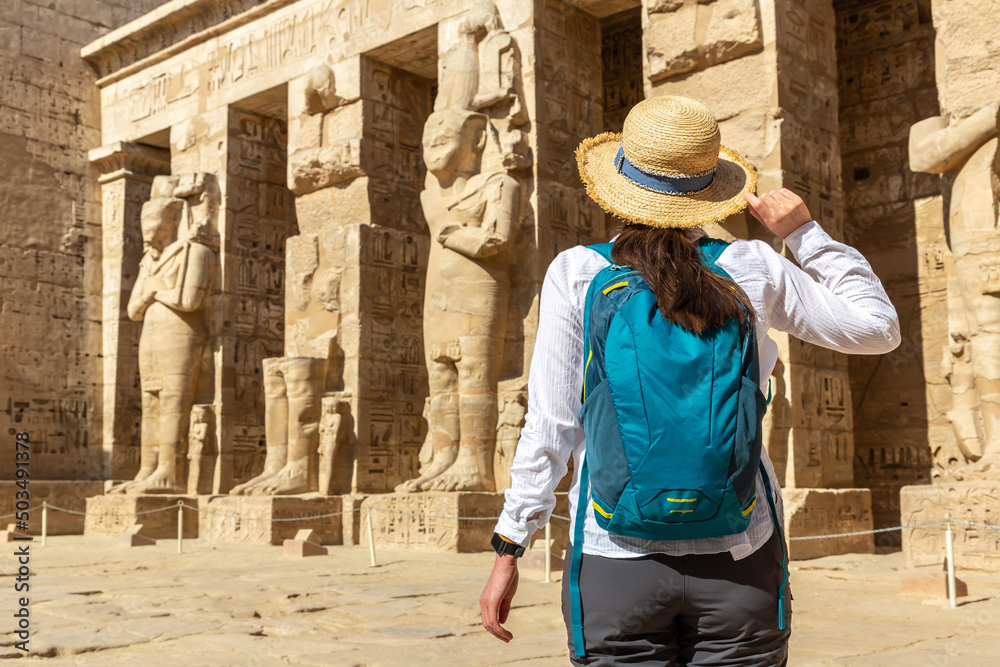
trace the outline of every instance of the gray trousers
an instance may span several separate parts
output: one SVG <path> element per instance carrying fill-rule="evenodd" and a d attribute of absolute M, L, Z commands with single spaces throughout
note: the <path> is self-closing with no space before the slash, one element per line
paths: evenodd
<path fill-rule="evenodd" d="M 791 618 L 790 592 L 786 586 L 786 629 L 778 630 L 777 594 L 782 577 L 780 541 L 776 530 L 767 543 L 745 559 L 734 561 L 729 552 L 707 555 L 668 556 L 659 554 L 630 559 L 615 559 L 584 554 L 581 561 L 580 584 L 586 658 L 574 658 L 569 592 L 570 558 L 566 558 L 562 586 L 562 610 L 568 633 L 571 662 L 575 665 L 640 665 L 710 667 L 732 666 L 747 667 L 786 665 Z"/>

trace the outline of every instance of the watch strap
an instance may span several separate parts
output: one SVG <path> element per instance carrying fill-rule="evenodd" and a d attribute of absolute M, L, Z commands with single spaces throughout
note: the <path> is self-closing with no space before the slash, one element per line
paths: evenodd
<path fill-rule="evenodd" d="M 501 535 L 494 533 L 491 543 L 491 545 L 498 555 L 510 555 L 518 559 L 524 552 L 524 547 Z"/>

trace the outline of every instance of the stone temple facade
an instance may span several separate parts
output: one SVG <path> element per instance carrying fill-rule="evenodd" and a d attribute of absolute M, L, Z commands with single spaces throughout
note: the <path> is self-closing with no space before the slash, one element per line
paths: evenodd
<path fill-rule="evenodd" d="M 630 106 L 647 97 L 674 93 L 699 99 L 716 112 L 724 143 L 738 149 L 759 171 L 759 190 L 788 187 L 801 195 L 824 227 L 868 256 L 900 312 L 904 344 L 887 357 L 847 357 L 777 334 L 781 354 L 773 375 L 766 445 L 783 484 L 790 537 L 847 533 L 944 517 L 995 523 L 1000 473 L 1000 335 L 990 319 L 997 292 L 997 106 L 1000 99 L 1000 8 L 986 0 L 221 0 L 89 0 L 66 10 L 21 0 L 0 21 L 0 173 L 4 236 L 0 241 L 0 356 L 2 360 L 0 477 L 13 478 L 14 431 L 30 432 L 35 498 L 92 512 L 85 530 L 115 534 L 131 524 L 130 514 L 185 499 L 205 511 L 184 524 L 206 539 L 275 543 L 304 526 L 319 531 L 327 543 L 362 540 L 360 519 L 371 516 L 380 543 L 466 550 L 487 548 L 488 522 L 440 518 L 496 516 L 523 419 L 541 279 L 556 252 L 603 239 L 614 222 L 588 199 L 576 173 L 574 149 L 587 136 L 619 129 Z M 1000 531 L 960 530 L 957 549 L 968 566 L 996 568 Z M 877 540 L 868 535 L 791 542 L 792 558 L 874 550 Z M 903 531 L 903 546 L 912 565 L 940 559 L 939 529 Z M 714 235 L 782 242 L 742 214 L 710 230 Z M 63 515 L 56 530 L 78 533 L 82 526 Z M 5 482 L 0 513 L 13 507 L 13 488 Z M 883 533 L 877 546 L 897 544 L 899 533 Z"/>

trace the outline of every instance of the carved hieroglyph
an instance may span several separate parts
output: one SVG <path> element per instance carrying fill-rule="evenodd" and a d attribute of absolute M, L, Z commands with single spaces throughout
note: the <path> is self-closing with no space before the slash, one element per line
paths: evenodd
<path fill-rule="evenodd" d="M 424 128 L 423 147 L 428 174 L 421 202 L 431 236 L 424 310 L 424 342 L 430 389 L 426 413 L 428 433 L 421 455 L 421 475 L 396 487 L 400 491 L 435 490 L 494 490 L 493 462 L 497 419 L 497 393 L 509 292 L 507 249 L 511 244 L 520 207 L 520 184 L 506 171 L 529 163 L 522 132 L 516 127 L 524 122 L 518 50 L 510 35 L 503 30 L 493 2 L 476 2 L 458 19 L 458 40 L 439 57 L 439 95 Z"/>
<path fill-rule="evenodd" d="M 144 322 L 139 347 L 139 364 L 142 399 L 141 466 L 135 479 L 115 488 L 112 492 L 139 493 L 177 493 L 185 490 L 184 463 L 179 457 L 180 446 L 187 436 L 189 421 L 209 332 L 205 315 L 205 298 L 213 285 L 218 263 L 218 235 L 215 228 L 220 197 L 214 176 L 205 172 L 175 176 L 157 176 L 153 182 L 151 198 L 142 208 L 142 230 L 145 251 L 128 306 L 129 318 Z"/>
<path fill-rule="evenodd" d="M 953 172 L 949 216 L 950 240 L 954 277 L 949 290 L 949 340 L 944 351 L 946 368 L 953 391 L 953 408 L 949 414 L 960 449 L 972 466 L 955 472 L 956 476 L 1000 479 L 1000 372 L 1000 232 L 997 228 L 997 202 L 1000 195 L 998 153 L 998 118 L 1000 102 L 993 101 L 977 109 L 962 109 L 947 115 L 928 118 L 912 126 L 910 136 L 910 166 L 915 171 L 937 173 Z"/>
<path fill-rule="evenodd" d="M 503 506 L 503 494 L 489 493 L 432 493 L 410 494 L 397 493 L 370 495 L 361 505 L 362 526 L 370 518 L 376 545 L 380 547 L 465 552 L 481 551 L 490 539 L 494 525 L 489 519 L 498 515 Z M 368 532 L 362 530 L 360 544 L 365 547 L 368 543 Z"/>
<path fill-rule="evenodd" d="M 903 530 L 903 554 L 907 568 L 942 564 L 945 556 L 945 526 L 941 522 L 949 513 L 952 518 L 981 525 L 953 525 L 955 533 L 954 547 L 956 562 L 960 567 L 996 572 L 1000 566 L 1000 530 L 997 530 L 997 511 L 1000 506 L 1000 490 L 993 480 L 954 483 L 936 483 L 932 485 L 906 486 L 901 491 L 901 521 L 903 526 L 915 526 Z"/>

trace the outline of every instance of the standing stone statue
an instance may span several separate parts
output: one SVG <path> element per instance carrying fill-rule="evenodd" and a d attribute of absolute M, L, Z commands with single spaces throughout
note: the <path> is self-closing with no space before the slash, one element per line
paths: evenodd
<path fill-rule="evenodd" d="M 925 119 L 911 127 L 909 146 L 910 166 L 913 171 L 943 174 L 954 171 L 949 212 L 950 243 L 956 281 L 962 307 L 949 316 L 949 345 L 946 351 L 946 364 L 955 398 L 953 410 L 949 413 L 962 451 L 970 462 L 979 461 L 960 475 L 1000 478 L 1000 232 L 997 207 L 1000 200 L 1000 155 L 998 151 L 998 121 L 1000 102 L 995 101 L 975 109 L 960 109 L 948 115 Z M 981 421 L 982 440 L 978 442 Z"/>
<path fill-rule="evenodd" d="M 420 199 L 432 242 L 429 256 L 424 309 L 424 346 L 429 378 L 429 397 L 425 412 L 429 430 L 421 454 L 421 475 L 396 487 L 397 491 L 442 490 L 495 490 L 493 468 L 498 413 L 497 396 L 509 294 L 508 255 L 519 214 L 521 184 L 507 172 L 531 164 L 523 132 L 517 128 L 527 121 L 522 100 L 519 51 L 513 39 L 502 27 L 496 7 L 490 0 L 475 0 L 457 20 L 458 40 L 439 57 L 439 93 L 423 131 L 423 157 L 429 173 Z"/>
<path fill-rule="evenodd" d="M 140 470 L 135 479 L 111 490 L 120 493 L 183 493 L 188 485 L 179 456 L 180 444 L 186 440 L 191 410 L 209 334 L 206 317 L 205 298 L 214 283 L 218 262 L 218 239 L 215 227 L 219 198 L 214 176 L 206 173 L 158 177 L 153 180 L 151 199 L 142 206 L 141 223 L 145 251 L 127 308 L 130 319 L 143 322 L 139 346 L 139 362 L 142 402 Z"/>
<path fill-rule="evenodd" d="M 209 458 L 211 447 L 209 440 L 212 434 L 213 415 L 211 404 L 194 404 L 192 408 L 187 440 L 188 446 L 187 451 L 188 469 L 187 494 L 192 495 L 212 492 L 212 478 L 211 474 L 212 470 L 210 466 L 204 465 Z"/>
<path fill-rule="evenodd" d="M 396 487 L 401 491 L 432 490 L 493 490 L 492 463 L 497 415 L 497 392 L 509 287 L 506 250 L 512 238 L 519 200 L 519 183 L 504 172 L 478 173 L 485 140 L 486 116 L 472 111 L 450 109 L 432 113 L 424 127 L 423 149 L 429 175 L 420 199 L 433 238 L 428 265 L 424 315 L 424 340 L 429 377 L 428 436 L 432 456 L 419 477 Z"/>
<path fill-rule="evenodd" d="M 273 495 L 301 493 L 312 490 L 311 462 L 317 450 L 322 394 L 326 383 L 327 359 L 300 356 L 263 359 L 265 410 L 266 453 L 264 469 L 261 474 L 229 491 L 233 495 Z"/>
<path fill-rule="evenodd" d="M 327 495 L 336 490 L 330 485 L 334 482 L 335 472 L 334 465 L 341 451 L 350 446 L 352 427 L 350 417 L 350 402 L 344 394 L 324 397 L 322 401 L 322 415 L 319 426 L 320 438 L 318 449 L 318 492 L 322 495 Z"/>

